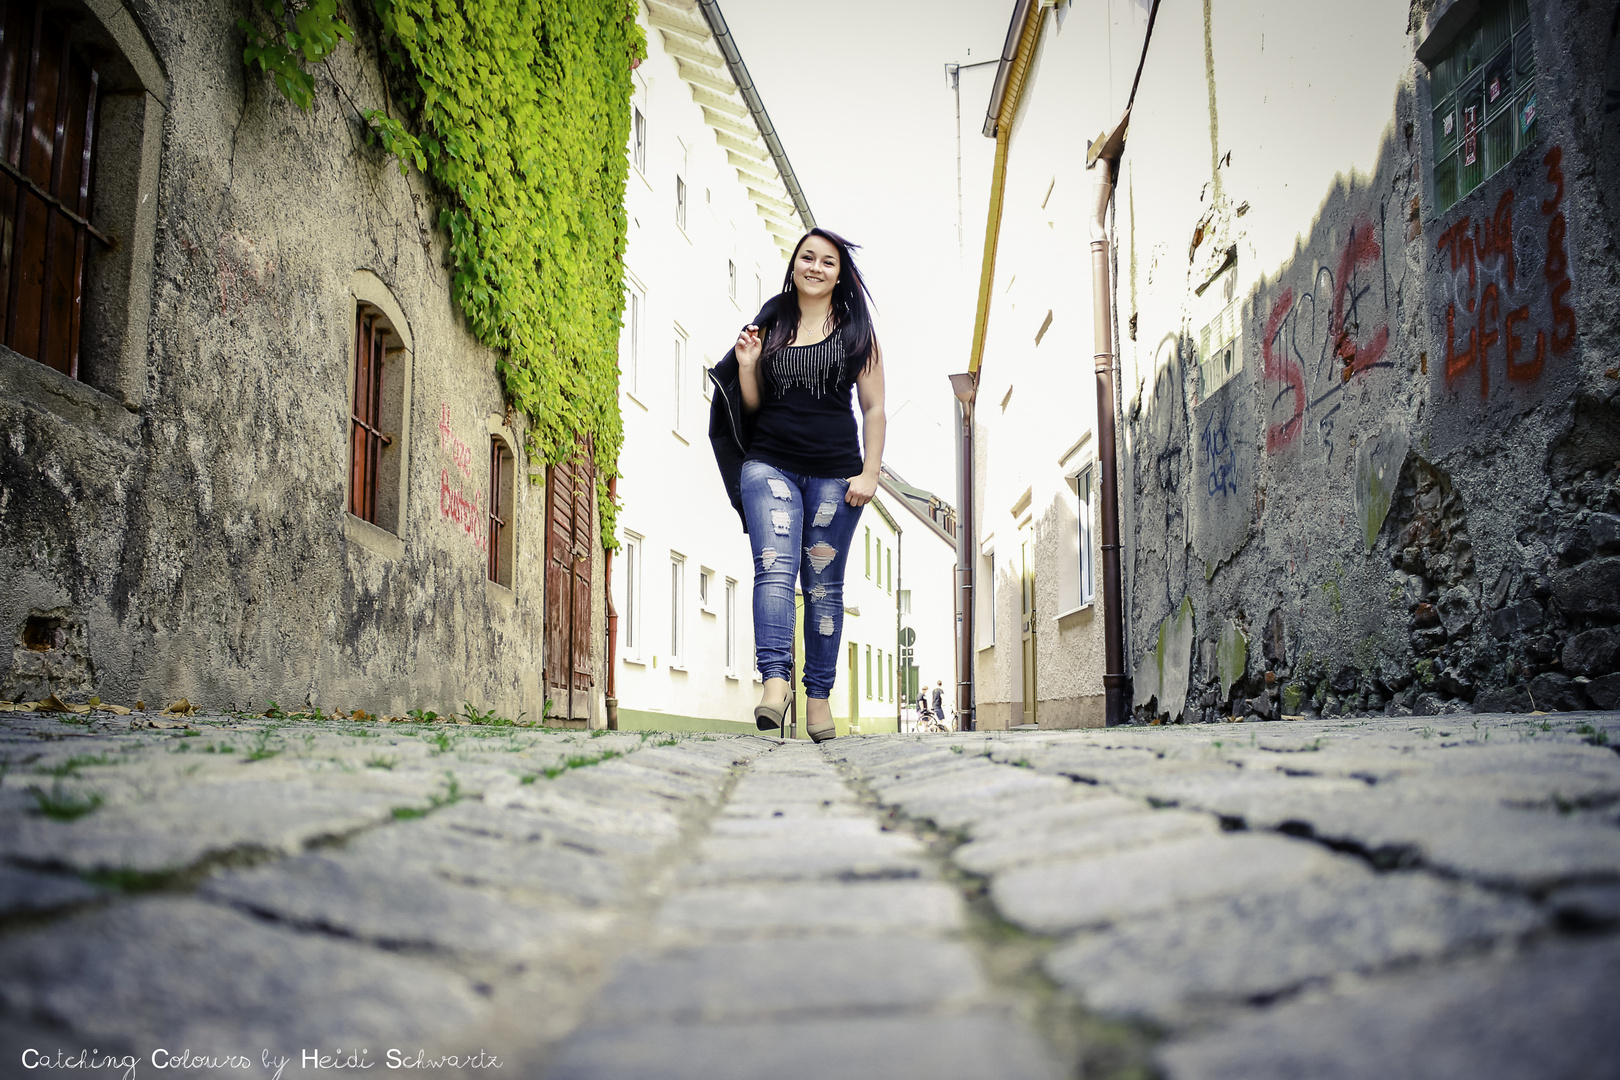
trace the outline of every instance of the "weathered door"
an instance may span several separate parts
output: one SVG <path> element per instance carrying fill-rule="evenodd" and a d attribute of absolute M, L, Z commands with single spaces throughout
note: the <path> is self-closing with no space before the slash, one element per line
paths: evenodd
<path fill-rule="evenodd" d="M 1022 686 L 1023 698 L 1021 723 L 1036 724 L 1036 653 L 1035 570 L 1033 545 L 1027 529 L 1021 539 L 1021 634 Z"/>
<path fill-rule="evenodd" d="M 591 684 L 592 593 L 594 470 L 587 444 L 570 459 L 547 469 L 547 517 L 545 603 L 546 696 L 553 702 L 553 717 L 560 719 L 588 720 Z"/>

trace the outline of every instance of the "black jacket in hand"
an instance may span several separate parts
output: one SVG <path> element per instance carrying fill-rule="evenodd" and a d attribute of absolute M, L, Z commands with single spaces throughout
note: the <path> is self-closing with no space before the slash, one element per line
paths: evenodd
<path fill-rule="evenodd" d="M 739 382 L 739 367 L 733 347 L 709 373 L 716 390 L 711 402 L 709 436 L 721 476 L 731 502 L 741 518 L 745 534 L 747 525 L 740 492 L 740 476 L 742 465 L 753 437 L 753 418 L 745 414 Z M 773 296 L 761 309 L 753 321 L 753 325 L 764 327 L 777 301 Z"/>

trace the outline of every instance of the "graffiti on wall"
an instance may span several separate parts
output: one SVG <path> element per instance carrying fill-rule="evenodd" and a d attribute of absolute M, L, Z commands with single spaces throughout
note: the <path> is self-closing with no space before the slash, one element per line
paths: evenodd
<path fill-rule="evenodd" d="M 1465 215 L 1438 236 L 1436 252 L 1449 262 L 1450 290 L 1444 322 L 1445 378 L 1448 388 L 1473 371 L 1477 377 L 1481 400 L 1489 399 L 1493 366 L 1510 382 L 1533 383 L 1541 378 L 1549 355 L 1566 354 L 1575 342 L 1577 323 L 1570 296 L 1572 288 L 1566 242 L 1566 220 L 1562 208 L 1564 192 L 1561 148 L 1554 146 L 1542 157 L 1548 194 L 1536 207 L 1544 224 L 1545 253 L 1540 275 L 1520 273 L 1514 218 L 1516 191 L 1507 188 L 1489 217 L 1476 223 Z M 1547 303 L 1541 319 L 1532 318 L 1532 305 L 1544 295 Z M 1541 232 L 1542 224 L 1524 230 Z"/>
<path fill-rule="evenodd" d="M 450 467 L 442 467 L 440 479 L 440 519 L 449 520 L 478 551 L 487 554 L 488 522 L 485 493 L 475 488 L 469 496 L 460 479 L 452 489 Z M 441 401 L 439 428 L 441 450 L 450 457 L 453 465 L 467 481 L 472 479 L 472 448 L 454 430 L 450 420 L 450 404 Z"/>
<path fill-rule="evenodd" d="M 455 465 L 464 477 L 471 479 L 472 449 L 453 429 L 450 419 L 450 406 L 448 402 L 441 402 L 440 417 L 438 427 L 441 443 L 441 450 L 450 455 Z"/>
<path fill-rule="evenodd" d="M 1331 463 L 1336 444 L 1332 430 L 1340 405 L 1335 399 L 1351 380 L 1375 368 L 1389 367 L 1388 282 L 1379 228 L 1368 213 L 1355 221 L 1334 267 L 1318 265 L 1309 290 L 1282 289 L 1273 302 L 1262 333 L 1262 380 L 1268 399 L 1267 451 L 1274 454 L 1291 446 L 1312 422 Z M 1373 298 L 1375 266 L 1382 280 L 1382 302 Z"/>

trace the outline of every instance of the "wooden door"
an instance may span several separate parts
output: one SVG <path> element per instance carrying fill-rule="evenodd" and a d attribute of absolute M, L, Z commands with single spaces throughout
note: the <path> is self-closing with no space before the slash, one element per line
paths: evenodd
<path fill-rule="evenodd" d="M 1020 577 L 1021 609 L 1022 724 L 1036 724 L 1036 634 L 1037 628 L 1035 604 L 1034 552 L 1028 530 L 1024 530 L 1020 546 L 1022 563 Z"/>
<path fill-rule="evenodd" d="M 553 702 L 553 716 L 559 719 L 587 720 L 591 687 L 592 591 L 594 472 L 588 445 L 583 445 L 571 459 L 547 469 L 547 513 L 545 611 L 546 696 Z"/>

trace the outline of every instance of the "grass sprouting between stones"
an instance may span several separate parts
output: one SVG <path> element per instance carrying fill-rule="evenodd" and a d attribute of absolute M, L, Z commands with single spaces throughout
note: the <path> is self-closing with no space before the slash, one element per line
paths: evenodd
<path fill-rule="evenodd" d="M 104 797 L 98 793 L 81 794 L 64 789 L 59 778 L 48 792 L 37 785 L 32 785 L 26 790 L 36 801 L 39 813 L 54 820 L 69 822 L 89 814 L 103 805 Z"/>

